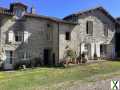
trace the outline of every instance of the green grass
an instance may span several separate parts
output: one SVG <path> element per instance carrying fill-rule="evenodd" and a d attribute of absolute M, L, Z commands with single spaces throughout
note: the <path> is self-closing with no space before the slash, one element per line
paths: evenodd
<path fill-rule="evenodd" d="M 102 80 L 103 79 L 109 77 L 109 74 L 108 76 L 103 78 L 102 76 L 106 74 L 108 74 L 116 72 L 120 72 L 120 62 L 116 61 L 112 62 L 113 61 L 108 61 L 104 62 L 101 62 L 92 64 L 80 65 L 63 69 L 61 68 L 43 68 L 31 69 L 24 71 L 6 72 L 0 72 L 0 90 L 36 90 L 40 90 L 44 89 L 48 87 L 49 89 L 46 90 L 61 90 L 61 88 L 54 87 L 54 85 L 58 85 L 63 83 L 67 83 L 65 87 L 71 86 L 72 82 L 83 80 L 84 81 L 89 81 L 90 77 L 93 77 L 97 75 L 100 75 Z M 112 74 L 115 75 L 120 75 L 120 74 Z M 62 86 L 63 88 L 65 84 L 63 84 Z"/>

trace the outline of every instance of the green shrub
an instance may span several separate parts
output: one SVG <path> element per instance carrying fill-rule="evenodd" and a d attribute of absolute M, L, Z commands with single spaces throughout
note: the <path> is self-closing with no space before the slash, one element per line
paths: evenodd
<path fill-rule="evenodd" d="M 67 49 L 66 56 L 71 58 L 74 59 L 77 57 L 76 53 L 72 50 L 68 50 Z"/>

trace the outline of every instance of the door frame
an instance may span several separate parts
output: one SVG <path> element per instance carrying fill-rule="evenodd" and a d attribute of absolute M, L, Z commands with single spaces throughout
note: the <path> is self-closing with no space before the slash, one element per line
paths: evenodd
<path fill-rule="evenodd" d="M 5 50 L 6 59 L 4 63 L 4 69 L 13 69 L 13 51 L 11 50 Z"/>
<path fill-rule="evenodd" d="M 47 48 L 45 48 L 43 52 L 44 52 L 43 58 L 44 60 L 44 65 L 50 65 L 51 61 L 50 63 L 51 59 L 51 49 Z"/>

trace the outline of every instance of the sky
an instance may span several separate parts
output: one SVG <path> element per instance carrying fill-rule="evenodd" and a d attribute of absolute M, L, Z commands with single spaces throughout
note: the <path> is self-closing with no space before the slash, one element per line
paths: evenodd
<path fill-rule="evenodd" d="M 70 14 L 75 12 L 80 11 L 91 8 L 98 6 L 102 6 L 103 7 L 114 17 L 115 17 L 115 18 L 120 16 L 120 0 L 0 0 L 0 7 L 5 7 L 9 8 L 9 4 L 13 2 L 20 2 L 25 4 L 28 5 L 29 9 L 28 7 L 28 11 L 30 11 L 30 7 L 34 6 L 36 10 L 36 14 L 37 13 L 41 15 L 52 16 L 60 18 L 62 18 Z"/>

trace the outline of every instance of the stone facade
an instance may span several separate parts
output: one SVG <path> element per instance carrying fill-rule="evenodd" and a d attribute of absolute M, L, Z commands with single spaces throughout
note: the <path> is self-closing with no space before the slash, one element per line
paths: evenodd
<path fill-rule="evenodd" d="M 14 54 L 13 58 L 12 63 L 15 63 L 19 61 L 24 59 L 24 55 L 28 55 L 26 56 L 29 60 L 33 59 L 38 58 L 41 60 L 41 64 L 45 65 L 44 64 L 44 50 L 46 49 L 50 50 L 50 54 L 48 64 L 53 64 L 57 63 L 58 60 L 58 25 L 54 22 L 48 20 L 32 18 L 27 17 L 23 19 L 19 20 L 13 20 L 12 16 L 10 19 L 4 20 L 6 21 L 4 26 L 1 27 L 1 42 L 2 46 L 1 46 L 4 51 L 4 52 L 9 51 L 13 51 Z M 24 40 L 20 42 L 16 42 L 15 40 L 15 36 L 14 34 L 13 39 L 10 43 L 8 40 L 8 34 L 10 31 L 14 32 L 18 31 L 23 33 L 23 38 L 25 39 L 25 36 L 26 38 L 26 40 Z M 5 67 L 6 69 L 11 67 L 12 69 L 12 66 L 5 64 Z M 54 59 L 57 60 L 57 61 L 52 61 L 53 59 L 53 53 L 54 55 Z M 49 25 L 53 25 L 50 28 L 46 26 Z M 25 35 L 26 32 L 28 34 L 27 37 Z M 9 62 L 4 62 L 7 63 Z"/>
<path fill-rule="evenodd" d="M 0 15 L 1 15 L 1 33 L 0 37 L 1 45 L 1 58 L 4 62 L 4 69 L 13 69 L 13 65 L 18 62 L 26 60 L 35 60 L 36 58 L 40 60 L 42 66 L 43 65 L 51 65 L 60 63 L 65 57 L 67 48 L 69 48 L 75 51 L 77 55 L 78 56 L 82 54 L 85 50 L 87 52 L 89 59 L 94 59 L 95 54 L 99 57 L 114 58 L 115 56 L 115 37 L 114 39 L 115 31 L 115 27 L 116 23 L 114 21 L 112 17 L 107 14 L 106 14 L 104 9 L 100 10 L 96 8 L 91 11 L 82 12 L 82 14 L 78 14 L 69 17 L 68 18 L 63 20 L 55 18 L 37 15 L 38 14 L 31 14 L 26 12 L 27 14 L 24 13 L 22 16 L 18 17 L 16 13 L 15 15 L 8 12 L 3 13 L 3 11 Z M 93 23 L 93 34 L 91 35 L 86 34 L 86 22 L 88 21 L 92 21 Z M 105 45 L 107 46 L 104 55 L 103 54 L 101 50 L 101 45 Z M 108 35 L 106 36 L 104 35 L 104 31 L 105 25 L 107 25 L 108 31 Z M 27 8 L 25 5 L 17 3 L 12 5 L 18 5 L 26 9 L 22 9 L 22 10 L 26 10 Z M 70 40 L 66 40 L 66 32 L 70 32 Z M 18 36 L 17 37 L 16 32 L 19 32 Z M 88 45 L 90 47 L 85 47 Z M 18 39 L 21 37 L 21 40 Z"/>
<path fill-rule="evenodd" d="M 76 22 L 78 22 L 78 25 L 77 25 L 73 27 L 71 28 L 73 29 L 66 28 L 65 31 L 61 30 L 60 37 L 60 43 L 61 41 L 60 46 L 62 47 L 59 47 L 61 51 L 60 52 L 60 56 L 61 58 L 59 59 L 62 59 L 65 51 L 65 48 L 68 44 L 69 46 L 69 47 L 75 51 L 76 51 L 76 52 L 78 56 L 82 54 L 87 48 L 84 46 L 89 45 L 89 47 L 87 51 L 89 59 L 94 59 L 94 54 L 95 54 L 98 56 L 96 57 L 115 58 L 115 39 L 116 23 L 112 19 L 100 10 L 96 10 L 98 9 L 96 7 L 94 11 L 94 8 L 93 11 L 90 12 L 88 11 L 83 14 L 79 14 L 74 16 L 77 17 Z M 93 23 L 93 35 L 86 34 L 86 25 L 87 21 L 92 21 Z M 69 30 L 71 33 L 71 40 L 69 41 L 67 41 L 63 38 L 65 38 L 65 34 L 66 30 Z M 106 36 L 104 35 L 105 25 L 109 26 L 108 27 L 108 36 Z M 75 19 L 73 14 L 73 16 L 69 16 L 64 20 L 72 21 L 72 18 Z M 106 53 L 102 53 L 101 47 L 102 45 L 106 45 L 106 51 L 102 51 Z"/>

